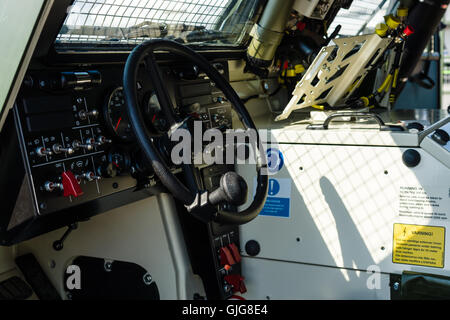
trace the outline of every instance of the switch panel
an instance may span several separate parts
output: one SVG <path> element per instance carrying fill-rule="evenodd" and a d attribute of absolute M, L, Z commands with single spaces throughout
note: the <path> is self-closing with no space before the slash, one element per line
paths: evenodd
<path fill-rule="evenodd" d="M 112 142 L 101 121 L 100 112 L 102 105 L 97 105 L 96 92 L 88 91 L 72 92 L 72 94 L 55 94 L 48 93 L 44 94 L 31 91 L 17 100 L 15 110 L 16 126 L 26 168 L 30 181 L 36 213 L 41 216 L 97 199 L 107 195 L 131 188 L 136 187 L 136 180 L 129 175 L 117 175 L 109 178 L 101 176 L 102 169 L 108 162 L 108 151 L 112 146 Z"/>

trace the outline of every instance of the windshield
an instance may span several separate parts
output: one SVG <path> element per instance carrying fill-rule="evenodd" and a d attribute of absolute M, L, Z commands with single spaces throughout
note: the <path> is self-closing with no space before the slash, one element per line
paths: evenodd
<path fill-rule="evenodd" d="M 56 40 L 55 47 L 59 49 L 76 46 L 81 47 L 103 47 L 109 49 L 116 47 L 134 46 L 150 38 L 167 38 L 190 44 L 205 45 L 237 46 L 243 43 L 253 24 L 253 19 L 259 7 L 260 0 L 117 0 L 75 0 L 73 5 Z"/>

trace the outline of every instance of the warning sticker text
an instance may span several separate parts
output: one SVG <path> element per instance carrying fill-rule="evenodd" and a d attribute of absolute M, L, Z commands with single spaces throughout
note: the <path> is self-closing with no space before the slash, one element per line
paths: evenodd
<path fill-rule="evenodd" d="M 450 198 L 445 196 L 445 188 L 426 188 L 419 186 L 400 186 L 399 195 L 399 216 L 408 217 L 433 219 L 442 220 L 447 220 L 447 212 Z"/>
<path fill-rule="evenodd" d="M 417 265 L 444 268 L 445 239 L 445 227 L 440 227 L 402 224 L 394 224 L 393 245 L 393 254 L 392 259 L 393 263 Z"/>

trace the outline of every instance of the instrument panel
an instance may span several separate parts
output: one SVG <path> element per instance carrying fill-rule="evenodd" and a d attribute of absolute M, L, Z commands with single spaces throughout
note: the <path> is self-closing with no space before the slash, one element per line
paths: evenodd
<path fill-rule="evenodd" d="M 120 66 L 105 66 L 95 70 L 83 71 L 57 70 L 47 74 L 31 73 L 27 76 L 14 108 L 15 122 L 34 204 L 36 216 L 48 215 L 70 208 L 77 208 L 80 204 L 92 203 L 93 214 L 97 214 L 101 206 L 98 202 L 104 198 L 128 190 L 135 191 L 153 187 L 159 184 L 137 144 L 128 116 L 121 82 L 123 70 Z M 207 128 L 231 129 L 231 107 L 224 98 L 222 93 L 208 79 L 200 78 L 187 80 L 179 77 L 170 67 L 162 67 L 168 84 L 168 91 L 180 119 L 192 114 L 201 119 Z M 141 69 L 137 84 L 140 107 L 148 125 L 161 130 L 166 129 L 167 125 L 148 76 Z M 63 77 L 77 78 L 78 74 L 83 74 L 82 81 L 73 83 L 71 88 L 64 87 Z M 160 145 L 164 154 L 168 152 L 167 136 L 165 141 L 155 141 L 155 145 Z M 146 195 L 152 195 L 153 190 Z"/>

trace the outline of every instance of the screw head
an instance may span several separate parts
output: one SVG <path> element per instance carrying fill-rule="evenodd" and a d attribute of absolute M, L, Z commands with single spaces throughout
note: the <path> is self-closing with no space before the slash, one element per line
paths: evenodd
<path fill-rule="evenodd" d="M 105 261 L 104 268 L 106 272 L 111 272 L 112 270 L 112 262 L 108 261 L 106 263 Z"/>
<path fill-rule="evenodd" d="M 152 278 L 150 274 L 148 273 L 146 273 L 145 275 L 144 273 L 143 280 L 146 285 L 150 285 L 152 282 Z"/>
<path fill-rule="evenodd" d="M 397 282 L 396 281 L 393 285 L 393 289 L 396 291 L 398 291 L 400 286 L 401 285 Z"/>
<path fill-rule="evenodd" d="M 48 264 L 51 269 L 54 269 L 56 266 L 56 262 L 54 260 L 50 260 Z"/>

